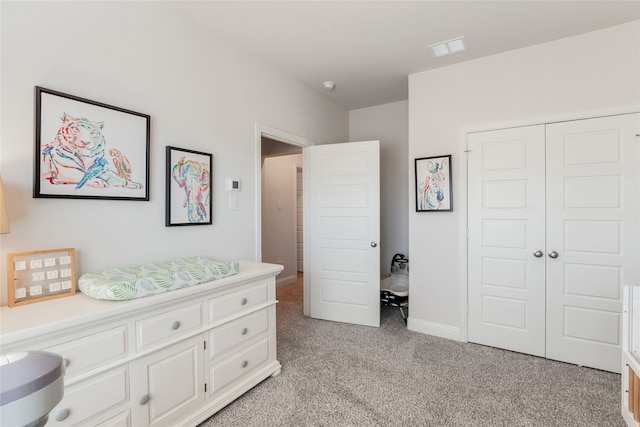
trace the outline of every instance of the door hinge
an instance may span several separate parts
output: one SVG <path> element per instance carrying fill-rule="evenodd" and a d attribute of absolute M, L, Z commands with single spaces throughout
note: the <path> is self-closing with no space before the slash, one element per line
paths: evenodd
<path fill-rule="evenodd" d="M 206 394 L 207 390 L 207 383 L 204 383 L 204 391 Z"/>
<path fill-rule="evenodd" d="M 208 349 L 207 348 L 206 341 L 203 342 L 204 346 L 204 350 Z"/>

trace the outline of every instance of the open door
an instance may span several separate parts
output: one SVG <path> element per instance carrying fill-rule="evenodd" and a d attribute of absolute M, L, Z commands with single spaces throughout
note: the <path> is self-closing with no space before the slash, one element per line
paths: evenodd
<path fill-rule="evenodd" d="M 379 285 L 380 281 L 380 252 L 379 248 L 380 220 L 379 141 L 347 143 L 314 146 L 303 148 L 304 197 L 305 215 L 304 238 L 305 245 L 304 258 L 305 271 L 304 285 L 310 300 L 310 316 L 314 318 L 379 327 L 380 317 Z"/>

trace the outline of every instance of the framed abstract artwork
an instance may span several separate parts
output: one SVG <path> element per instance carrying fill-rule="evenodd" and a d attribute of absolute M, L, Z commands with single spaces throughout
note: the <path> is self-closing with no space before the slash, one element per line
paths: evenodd
<path fill-rule="evenodd" d="M 74 198 L 132 200 L 149 201 L 149 172 L 150 116 L 40 87 L 35 87 L 35 155 L 34 198 Z"/>
<path fill-rule="evenodd" d="M 175 147 L 166 146 L 166 205 L 165 226 L 203 225 L 212 224 L 212 200 L 211 196 L 212 176 L 212 154 Z"/>
<path fill-rule="evenodd" d="M 453 211 L 451 172 L 451 155 L 445 155 L 443 156 L 427 157 L 415 159 L 415 166 L 416 212 L 445 211 Z"/>

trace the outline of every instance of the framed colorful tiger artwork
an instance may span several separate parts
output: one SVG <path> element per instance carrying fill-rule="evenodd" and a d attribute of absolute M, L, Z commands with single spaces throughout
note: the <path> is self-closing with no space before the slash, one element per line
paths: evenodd
<path fill-rule="evenodd" d="M 121 108 L 36 86 L 35 91 L 35 155 L 34 198 L 65 198 L 130 200 L 149 201 L 150 116 Z"/>

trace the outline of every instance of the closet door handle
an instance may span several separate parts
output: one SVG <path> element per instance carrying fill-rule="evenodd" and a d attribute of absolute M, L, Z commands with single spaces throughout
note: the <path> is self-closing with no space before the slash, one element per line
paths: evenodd
<path fill-rule="evenodd" d="M 370 246 L 374 248 L 378 246 L 377 242 L 373 241 L 370 243 Z"/>
<path fill-rule="evenodd" d="M 548 254 L 549 257 L 554 259 L 558 257 L 558 252 L 554 251 L 550 251 Z"/>
<path fill-rule="evenodd" d="M 536 250 L 533 254 L 534 256 L 539 258 L 543 256 L 543 252 L 540 250 Z"/>

